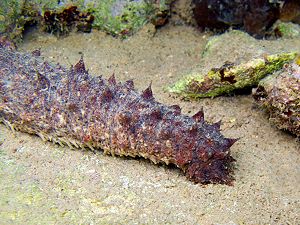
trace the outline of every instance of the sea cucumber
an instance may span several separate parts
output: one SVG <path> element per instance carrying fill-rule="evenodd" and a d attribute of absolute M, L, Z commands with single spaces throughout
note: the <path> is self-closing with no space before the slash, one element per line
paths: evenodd
<path fill-rule="evenodd" d="M 230 154 L 230 147 L 235 143 L 236 139 L 225 138 L 220 131 L 220 123 L 209 124 L 205 121 L 202 109 L 192 117 L 182 114 L 179 106 L 167 106 L 155 101 L 150 85 L 142 94 L 134 90 L 134 84 L 132 80 L 121 83 L 116 81 L 113 75 L 107 80 L 100 77 L 90 75 L 86 69 L 82 57 L 77 64 L 68 70 L 59 64 L 55 65 L 43 60 L 38 50 L 33 53 L 21 53 L 8 48 L 0 44 L 0 120 L 11 129 L 38 135 L 43 139 L 71 147 L 82 148 L 101 149 L 107 154 L 122 156 L 141 157 L 148 159 L 155 163 L 174 164 L 184 171 L 188 179 L 194 182 L 203 184 L 216 183 L 232 185 L 234 179 L 232 166 L 233 158 Z"/>

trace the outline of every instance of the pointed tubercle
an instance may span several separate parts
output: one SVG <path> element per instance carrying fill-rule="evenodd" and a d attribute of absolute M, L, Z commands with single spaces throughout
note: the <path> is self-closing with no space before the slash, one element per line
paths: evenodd
<path fill-rule="evenodd" d="M 241 138 L 235 138 L 237 139 L 233 138 L 228 138 L 226 139 L 227 141 L 227 146 L 225 147 L 229 148 L 236 142 Z"/>
<path fill-rule="evenodd" d="M 117 85 L 116 84 L 115 74 L 113 73 L 108 80 L 108 83 L 113 86 Z"/>
<path fill-rule="evenodd" d="M 128 80 L 124 83 L 125 88 L 126 86 L 128 90 L 134 90 L 134 83 L 132 79 Z"/>
<path fill-rule="evenodd" d="M 222 122 L 220 119 L 219 121 L 213 124 L 214 127 L 219 130 L 221 126 Z"/>
<path fill-rule="evenodd" d="M 147 87 L 149 88 L 146 88 L 143 92 L 141 96 L 143 99 L 149 100 L 154 99 L 151 86 L 152 84 L 151 82 L 149 86 Z"/>
<path fill-rule="evenodd" d="M 31 53 L 32 56 L 37 57 L 41 56 L 41 52 L 40 49 L 35 49 L 37 50 L 33 50 Z"/>
<path fill-rule="evenodd" d="M 80 73 L 88 73 L 88 71 L 86 70 L 83 58 L 83 56 L 81 56 L 80 60 L 75 64 L 74 68 L 75 72 Z"/>
<path fill-rule="evenodd" d="M 181 113 L 181 109 L 179 105 L 171 105 L 170 108 L 174 110 L 176 112 L 180 114 Z"/>
<path fill-rule="evenodd" d="M 196 122 L 200 122 L 204 121 L 204 113 L 202 108 L 200 111 L 199 111 L 194 115 L 192 117 Z"/>

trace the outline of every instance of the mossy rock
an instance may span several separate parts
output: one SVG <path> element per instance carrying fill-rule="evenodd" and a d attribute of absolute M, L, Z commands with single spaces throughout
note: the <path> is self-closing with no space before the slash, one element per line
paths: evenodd
<path fill-rule="evenodd" d="M 300 25 L 290 22 L 284 22 L 278 21 L 274 26 L 274 30 L 275 36 L 285 38 L 291 38 L 300 37 Z"/>
<path fill-rule="evenodd" d="M 174 0 L 164 0 L 158 2 L 154 0 L 106 0 L 102 1 L 96 0 L 89 0 L 83 5 L 84 9 L 92 13 L 95 17 L 93 27 L 103 30 L 110 34 L 118 36 L 124 36 L 129 35 L 134 33 L 147 23 L 152 22 L 156 25 L 163 25 L 170 12 L 170 5 Z"/>
<path fill-rule="evenodd" d="M 148 2 L 142 0 L 138 1 L 118 0 L 105 0 L 107 1 L 102 1 L 93 7 L 88 7 L 88 10 L 92 12 L 95 17 L 95 20 L 93 26 L 99 29 L 107 32 L 114 35 L 125 35 L 134 33 L 151 19 L 151 15 L 154 13 L 154 9 L 153 5 Z"/>
<path fill-rule="evenodd" d="M 45 12 L 61 12 L 65 9 L 71 6 L 76 6 L 81 12 L 90 14 L 94 16 L 94 21 L 92 25 L 95 28 L 106 32 L 115 36 L 127 36 L 133 34 L 148 22 L 152 22 L 157 26 L 162 25 L 166 22 L 170 11 L 170 5 L 173 0 L 163 0 L 158 3 L 154 0 L 71 0 L 60 1 L 54 0 L 34 0 L 30 1 L 22 0 L 2 0 L 0 3 L 0 34 L 8 36 L 12 39 L 22 34 L 25 24 L 29 21 L 39 20 L 40 24 L 44 25 L 43 18 Z M 69 33 L 63 31 L 60 33 Z"/>
<path fill-rule="evenodd" d="M 94 21 L 92 26 L 97 29 L 102 30 L 110 34 L 117 36 L 123 36 L 127 35 L 132 34 L 139 29 L 145 24 L 150 21 L 156 12 L 156 5 L 150 1 L 142 0 L 137 0 L 133 1 L 129 0 L 86 0 L 88 1 L 80 0 L 72 0 L 60 1 L 58 4 L 58 1 L 34 0 L 32 2 L 39 11 L 42 16 L 44 16 L 44 13 L 48 11 L 57 13 L 62 12 L 67 8 L 71 6 L 77 6 L 80 11 L 84 13 L 89 13 L 94 16 Z M 63 30 L 62 33 L 66 33 Z"/>
<path fill-rule="evenodd" d="M 237 90 L 239 90 L 257 85 L 261 79 L 274 72 L 281 69 L 285 63 L 287 63 L 296 58 L 297 53 L 282 53 L 278 54 L 266 56 L 262 58 L 256 58 L 244 63 L 238 64 L 236 65 L 232 63 L 226 63 L 219 68 L 212 68 L 207 74 L 191 74 L 186 76 L 177 82 L 172 86 L 167 89 L 172 93 L 182 96 L 187 99 L 193 98 L 214 97 L 232 93 Z"/>
<path fill-rule="evenodd" d="M 23 15 L 22 17 L 22 8 L 23 10 L 25 0 L 1 0 L 0 3 L 0 34 L 3 35 L 7 35 L 9 38 L 13 39 L 21 33 L 22 33 L 24 24 L 25 24 L 25 19 Z"/>
<path fill-rule="evenodd" d="M 262 47 L 260 41 L 254 38 L 245 32 L 238 30 L 232 30 L 219 35 L 214 35 L 210 37 L 205 46 L 202 53 L 201 57 L 209 59 L 216 56 L 219 58 L 223 58 L 228 60 L 228 54 L 224 57 L 225 53 L 224 50 L 234 52 L 233 56 L 237 58 L 250 57 L 263 53 Z M 226 46 L 226 48 L 223 47 Z"/>

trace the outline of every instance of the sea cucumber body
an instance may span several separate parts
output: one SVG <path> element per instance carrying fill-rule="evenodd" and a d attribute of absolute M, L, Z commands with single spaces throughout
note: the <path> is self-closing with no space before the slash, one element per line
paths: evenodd
<path fill-rule="evenodd" d="M 231 184 L 232 180 L 230 164 L 234 160 L 230 155 L 229 149 L 236 140 L 223 137 L 219 130 L 219 124 L 209 124 L 205 122 L 201 111 L 192 117 L 181 114 L 179 106 L 167 106 L 155 101 L 150 86 L 141 94 L 135 91 L 131 80 L 124 83 L 115 82 L 114 76 L 107 80 L 89 75 L 86 70 L 82 59 L 73 67 L 69 70 L 59 65 L 53 65 L 42 59 L 37 52 L 33 54 L 25 54 L 0 46 L 0 120 L 12 129 L 38 135 L 44 139 L 78 148 L 87 147 L 94 149 L 103 149 L 106 154 L 146 158 L 156 163 L 162 162 L 168 164 L 174 164 L 183 170 L 189 179 L 197 183 L 218 183 Z"/>

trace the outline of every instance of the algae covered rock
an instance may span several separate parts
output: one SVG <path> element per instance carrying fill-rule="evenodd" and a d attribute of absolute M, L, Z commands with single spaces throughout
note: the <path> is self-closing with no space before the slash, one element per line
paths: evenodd
<path fill-rule="evenodd" d="M 169 88 L 169 92 L 180 95 L 187 98 L 215 97 L 224 94 L 232 93 L 236 90 L 257 85 L 262 78 L 282 68 L 284 64 L 292 60 L 296 57 L 296 53 L 280 53 L 282 54 L 269 55 L 262 58 L 258 58 L 238 65 L 231 63 L 226 63 L 219 68 L 214 68 L 205 74 L 192 74 L 180 80 Z"/>
<path fill-rule="evenodd" d="M 253 90 L 253 96 L 257 103 L 261 106 L 266 109 L 269 114 L 270 114 L 269 119 L 274 125 L 280 129 L 286 130 L 296 135 L 296 136 L 300 136 L 300 66 L 295 63 L 289 65 L 281 71 L 272 75 L 267 77 L 260 82 L 257 88 Z"/>
<path fill-rule="evenodd" d="M 43 16 L 43 26 L 45 31 L 59 35 L 63 35 L 67 34 L 72 30 L 77 29 L 77 31 L 88 32 L 90 32 L 92 28 L 92 24 L 94 20 L 94 16 L 90 14 L 92 13 L 86 12 L 80 12 L 77 6 L 70 6 L 65 8 L 60 11 L 50 10 L 45 12 Z"/>
<path fill-rule="evenodd" d="M 299 37 L 300 35 L 300 25 L 294 23 L 288 22 L 283 22 L 279 21 L 279 22 L 274 24 L 274 32 L 276 37 L 290 38 Z"/>
<path fill-rule="evenodd" d="M 21 12 L 22 5 L 23 4 L 18 2 L 20 1 L 14 0 L 4 0 L 0 2 L 0 33 L 4 33 L 8 28 L 10 26 L 16 22 Z"/>
<path fill-rule="evenodd" d="M 67 34 L 75 28 L 79 31 L 89 32 L 92 27 L 106 32 L 115 36 L 126 36 L 134 33 L 147 23 L 151 22 L 156 26 L 160 26 L 166 23 L 170 13 L 170 5 L 174 0 L 155 1 L 157 0 L 63 0 L 34 0 L 30 1 L 22 0 L 2 0 L 0 3 L 0 34 L 4 34 L 7 36 L 12 36 L 11 39 L 15 39 L 15 36 L 21 36 L 25 26 L 28 21 L 32 21 L 41 26 L 43 30 L 60 35 Z"/>
<path fill-rule="evenodd" d="M 0 0 L 0 32 L 1 36 L 4 36 L 10 39 L 10 40 L 17 41 L 21 40 L 23 32 L 24 32 L 25 26 L 39 23 L 43 23 L 43 16 L 46 11 L 52 9 L 57 9 L 62 6 L 61 1 L 53 0 L 45 1 L 47 0 L 34 0 L 30 1 L 24 0 Z"/>
<path fill-rule="evenodd" d="M 243 60 L 250 59 L 256 57 L 265 53 L 265 51 L 262 45 L 261 41 L 258 40 L 251 36 L 247 33 L 239 30 L 231 30 L 219 35 L 214 35 L 209 38 L 202 53 L 202 57 L 206 59 L 206 63 L 210 62 L 213 57 L 217 58 L 221 61 L 230 61 Z M 224 54 L 229 51 L 233 54 Z"/>
<path fill-rule="evenodd" d="M 25 1 L 26 0 L 1 0 L 0 3 L 0 35 L 4 35 L 11 39 L 15 39 L 21 36 L 25 24 L 28 19 L 27 14 L 30 12 L 23 12 Z"/>
<path fill-rule="evenodd" d="M 159 1 L 151 0 L 88 0 L 84 1 L 80 0 L 68 0 L 53 4 L 49 4 L 47 0 L 44 4 L 39 4 L 43 12 L 42 14 L 48 13 L 58 13 L 62 12 L 71 6 L 74 7 L 74 6 L 78 7 L 78 11 L 87 14 L 88 19 L 91 15 L 93 18 L 93 27 L 116 36 L 126 36 L 134 33 L 144 25 L 149 22 L 153 22 L 154 25 L 163 25 L 167 20 L 170 5 L 172 0 Z M 36 2 L 40 2 L 40 0 L 33 0 Z"/>
<path fill-rule="evenodd" d="M 93 26 L 114 35 L 122 35 L 131 34 L 135 32 L 148 22 L 152 22 L 156 26 L 164 25 L 166 23 L 167 19 L 170 9 L 171 0 L 156 1 L 154 0 L 106 0 L 102 1 L 90 1 L 86 6 L 87 9 L 92 12 L 95 17 L 94 25 Z M 94 2 L 92 6 L 91 2 Z"/>
<path fill-rule="evenodd" d="M 150 16 L 154 9 L 151 4 L 142 0 L 138 1 L 116 0 L 108 0 L 104 1 L 100 1 L 97 3 L 95 3 L 95 6 L 89 8 L 90 12 L 91 10 L 95 16 L 94 27 L 98 28 L 114 35 L 126 34 L 134 32 L 148 22 L 150 18 Z"/>

